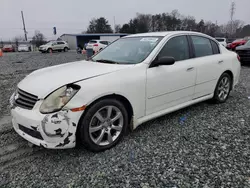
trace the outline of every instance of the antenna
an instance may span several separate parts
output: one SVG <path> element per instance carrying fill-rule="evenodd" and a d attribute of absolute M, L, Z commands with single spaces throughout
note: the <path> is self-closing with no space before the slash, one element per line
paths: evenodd
<path fill-rule="evenodd" d="M 115 16 L 113 17 L 114 21 L 114 34 L 116 31 L 115 32 L 116 27 L 115 20 Z"/>

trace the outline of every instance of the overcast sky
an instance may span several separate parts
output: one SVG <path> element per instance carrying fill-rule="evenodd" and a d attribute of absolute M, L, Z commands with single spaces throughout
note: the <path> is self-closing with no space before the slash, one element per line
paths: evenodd
<path fill-rule="evenodd" d="M 53 39 L 52 28 L 56 25 L 58 32 L 57 37 L 64 33 L 79 33 L 87 28 L 89 21 L 93 18 L 102 17 L 100 16 L 106 17 L 113 28 L 115 15 L 116 24 L 123 24 L 135 16 L 137 12 L 142 13 L 149 13 L 153 14 L 167 12 L 177 9 L 181 14 L 194 16 L 198 20 L 202 19 L 210 20 L 219 24 L 226 23 L 229 19 L 229 11 L 232 0 L 105 0 L 26 0 L 0 0 L 0 10 L 1 14 L 0 19 L 0 39 L 7 40 L 11 39 L 17 36 L 23 36 L 21 15 L 20 11 L 23 10 L 29 39 L 33 36 L 35 30 L 41 31 L 49 39 Z M 250 23 L 250 0 L 235 0 L 236 4 L 236 10 L 235 19 L 243 20 L 246 24 Z"/>

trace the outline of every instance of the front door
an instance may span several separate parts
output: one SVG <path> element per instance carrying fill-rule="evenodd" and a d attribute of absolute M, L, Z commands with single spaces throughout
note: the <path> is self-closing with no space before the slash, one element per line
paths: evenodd
<path fill-rule="evenodd" d="M 146 90 L 147 94 L 146 105 L 146 115 L 148 115 L 189 101 L 193 99 L 197 68 L 196 70 L 195 62 L 190 58 L 191 54 L 187 38 L 187 36 L 183 35 L 181 36 L 176 36 L 168 40 L 167 42 L 161 50 L 157 57 L 158 58 L 165 56 L 171 56 L 175 58 L 176 62 L 172 65 L 165 65 L 156 67 L 148 68 L 147 73 L 147 86 Z"/>

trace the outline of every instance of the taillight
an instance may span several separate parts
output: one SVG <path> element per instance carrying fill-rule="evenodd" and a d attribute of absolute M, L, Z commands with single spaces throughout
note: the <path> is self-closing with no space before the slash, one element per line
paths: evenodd
<path fill-rule="evenodd" d="M 237 57 L 240 62 L 240 57 L 237 53 Z"/>
<path fill-rule="evenodd" d="M 93 46 L 98 46 L 98 44 L 94 44 Z"/>

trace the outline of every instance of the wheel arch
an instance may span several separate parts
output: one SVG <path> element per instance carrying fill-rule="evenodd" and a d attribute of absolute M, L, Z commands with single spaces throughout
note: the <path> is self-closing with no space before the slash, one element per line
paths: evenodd
<path fill-rule="evenodd" d="M 228 76 L 230 76 L 232 80 L 231 84 L 230 88 L 231 86 L 231 90 L 232 90 L 234 81 L 234 76 L 231 70 L 227 70 L 222 73 L 222 74 L 226 73 L 230 75 Z"/>
<path fill-rule="evenodd" d="M 127 98 L 122 95 L 114 93 L 113 94 L 109 94 L 102 96 L 98 97 L 88 104 L 86 108 L 82 114 L 80 119 L 79 120 L 77 125 L 76 136 L 77 140 L 80 140 L 79 139 L 79 130 L 80 126 L 79 125 L 82 120 L 90 108 L 96 103 L 101 100 L 106 99 L 114 99 L 120 101 L 124 106 L 128 113 L 128 119 L 129 125 L 128 127 L 131 132 L 133 129 L 133 119 L 134 111 L 131 103 Z M 76 141 L 78 142 L 80 141 Z"/>

